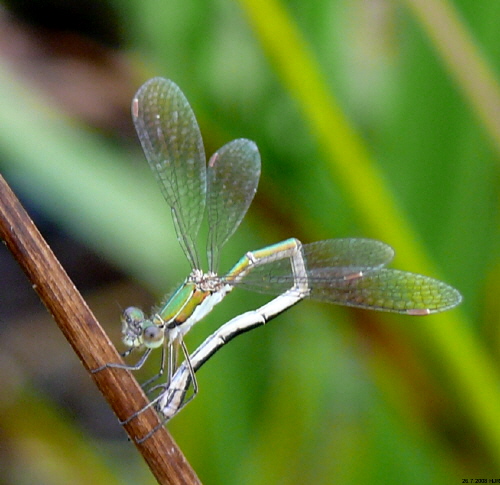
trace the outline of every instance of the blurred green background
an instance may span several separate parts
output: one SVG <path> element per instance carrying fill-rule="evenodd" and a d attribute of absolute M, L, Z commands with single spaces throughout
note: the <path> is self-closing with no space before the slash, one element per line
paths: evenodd
<path fill-rule="evenodd" d="M 187 96 L 200 122 L 208 155 L 237 136 L 255 140 L 262 154 L 262 177 L 257 196 L 243 224 L 222 252 L 222 269 L 227 269 L 245 252 L 293 236 L 305 242 L 334 237 L 375 237 L 396 249 L 395 267 L 439 277 L 462 291 L 465 302 L 456 310 L 425 318 L 388 315 L 305 301 L 262 328 L 240 337 L 217 354 L 198 374 L 200 394 L 168 427 L 203 483 L 225 484 L 374 483 L 421 484 L 461 483 L 463 478 L 500 478 L 499 285 L 499 212 L 500 92 L 495 78 L 500 62 L 499 1 L 464 1 L 315 0 L 310 2 L 266 0 L 60 2 L 55 0 L 25 2 L 9 0 L 0 12 L 0 167 L 120 350 L 119 311 L 130 304 L 147 308 L 182 281 L 190 269 L 176 241 L 168 209 L 142 155 L 129 114 L 130 101 L 138 86 L 157 74 L 174 80 Z M 0 250 L 0 482 L 11 484 L 148 484 L 155 480 L 5 248 Z M 186 338 L 190 350 L 226 320 L 267 300 L 263 297 L 237 290 Z M 152 358 L 142 376 L 150 375 L 159 363 Z"/>

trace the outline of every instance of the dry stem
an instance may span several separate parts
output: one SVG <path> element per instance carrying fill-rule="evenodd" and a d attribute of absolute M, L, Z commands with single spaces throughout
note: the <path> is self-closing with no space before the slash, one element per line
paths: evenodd
<path fill-rule="evenodd" d="M 32 283 L 36 291 L 87 370 L 95 369 L 108 362 L 120 362 L 120 357 L 85 302 L 6 182 L 0 174 L 0 235 Z M 162 428 L 144 442 L 136 445 L 160 484 L 196 484 L 200 483 L 195 473 L 167 431 Z M 142 390 L 130 372 L 120 369 L 108 369 L 91 376 L 119 419 L 124 420 L 146 405 L 148 401 Z M 144 436 L 150 430 L 159 424 L 158 416 L 154 410 L 150 408 L 124 426 L 133 443 L 136 438 Z"/>

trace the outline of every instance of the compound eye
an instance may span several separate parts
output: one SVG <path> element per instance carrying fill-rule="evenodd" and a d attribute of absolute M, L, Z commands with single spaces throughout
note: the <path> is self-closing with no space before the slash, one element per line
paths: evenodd
<path fill-rule="evenodd" d="M 134 325 L 136 326 L 146 319 L 143 311 L 136 307 L 129 307 L 125 309 L 121 317 L 122 325 L 126 324 L 130 326 Z"/>
<path fill-rule="evenodd" d="M 145 319 L 145 315 L 139 308 L 133 307 L 129 307 L 121 314 L 122 332 L 122 340 L 124 344 L 130 347 L 136 347 L 140 345 L 139 338 L 143 330 Z"/>
<path fill-rule="evenodd" d="M 151 348 L 156 348 L 162 345 L 164 338 L 164 330 L 156 325 L 152 323 L 145 327 L 143 331 L 143 342 L 146 347 Z"/>

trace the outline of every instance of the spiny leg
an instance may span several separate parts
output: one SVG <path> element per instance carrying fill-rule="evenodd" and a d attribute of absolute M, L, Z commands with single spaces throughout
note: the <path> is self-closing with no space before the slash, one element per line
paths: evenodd
<path fill-rule="evenodd" d="M 182 391 L 182 395 L 177 412 L 190 402 L 198 393 L 198 386 L 197 381 L 187 348 L 183 340 L 181 338 L 180 343 L 184 357 L 183 367 L 187 369 L 188 378 L 185 386 Z M 163 387 L 164 391 L 161 393 L 143 409 L 139 411 L 136 415 L 152 405 L 155 405 L 157 412 L 162 413 L 159 405 L 164 395 L 172 390 L 172 381 L 173 376 L 169 379 L 169 383 L 165 385 L 156 387 Z M 143 437 L 135 440 L 138 445 L 144 442 L 148 439 L 168 422 L 172 417 L 163 415 L 161 422 L 152 429 Z M 192 382 L 193 388 L 193 392 L 185 402 L 184 399 Z M 177 389 L 173 389 L 175 393 Z"/>
<path fill-rule="evenodd" d="M 150 401 L 147 405 L 135 412 L 125 420 L 120 422 L 121 425 L 125 425 L 149 408 L 157 404 L 170 387 L 172 378 L 178 368 L 177 363 L 178 346 L 182 349 L 184 360 L 183 364 L 187 367 L 190 376 L 190 380 L 193 384 L 193 393 L 186 402 L 185 405 L 194 398 L 198 391 L 198 386 L 194 370 L 191 364 L 189 354 L 186 346 L 180 334 L 177 339 L 168 342 L 168 380 L 166 384 L 161 384 L 153 387 L 147 391 L 147 395 L 159 389 L 162 390 L 157 397 Z M 154 428 L 144 437 L 135 442 L 140 443 L 148 438 L 161 427 L 162 427 L 168 419 L 163 419 L 160 425 Z M 157 378 L 156 376 L 145 383 L 147 383 Z"/>
<path fill-rule="evenodd" d="M 147 394 L 149 394 L 154 388 L 148 388 L 151 384 L 158 380 L 164 373 L 165 365 L 165 361 L 167 360 L 165 346 L 162 347 L 160 368 L 157 374 L 148 379 L 140 385 L 146 393 Z M 147 349 L 150 351 L 153 349 Z"/>
<path fill-rule="evenodd" d="M 91 370 L 91 373 L 97 373 L 105 369 L 109 368 L 113 368 L 124 369 L 132 371 L 140 370 L 146 361 L 150 354 L 153 349 L 148 348 L 139 359 L 136 364 L 114 363 L 108 363 L 102 366 L 95 369 Z M 121 354 L 119 354 L 123 357 L 127 357 L 134 349 L 129 349 Z"/>
<path fill-rule="evenodd" d="M 161 397 L 165 389 L 168 389 L 173 374 L 177 366 L 177 348 L 178 344 L 176 341 L 168 340 L 167 343 L 167 358 L 165 358 L 165 345 L 162 349 L 162 367 L 160 373 L 145 382 L 141 387 L 143 388 L 160 377 L 163 373 L 165 360 L 167 360 L 167 372 L 168 378 L 167 383 L 154 386 L 152 388 L 145 390 L 146 394 L 149 395 L 158 389 L 162 389 L 158 396 L 150 401 L 147 405 L 138 410 L 124 420 L 119 422 L 122 426 L 127 424 L 156 403 Z"/>

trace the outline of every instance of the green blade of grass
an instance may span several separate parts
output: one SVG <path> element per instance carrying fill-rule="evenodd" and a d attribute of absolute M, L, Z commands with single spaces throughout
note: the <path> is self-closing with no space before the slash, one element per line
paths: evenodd
<path fill-rule="evenodd" d="M 409 6 L 418 18 L 420 23 L 433 43 L 436 50 L 447 66 L 452 76 L 456 79 L 458 87 L 462 90 L 464 96 L 494 142 L 497 151 L 500 151 L 500 91 L 493 72 L 477 47 L 474 40 L 451 3 L 444 0 L 406 0 Z"/>
<path fill-rule="evenodd" d="M 297 102 L 326 156 L 328 163 L 325 167 L 342 186 L 350 202 L 366 225 L 370 234 L 389 243 L 395 247 L 407 266 L 431 274 L 436 272 L 417 235 L 400 209 L 382 174 L 370 157 L 361 139 L 350 125 L 330 92 L 311 51 L 289 14 L 279 0 L 239 0 L 257 37 L 289 92 Z M 437 356 L 457 393 L 465 411 L 476 424 L 478 431 L 496 462 L 500 465 L 500 423 L 497 418 L 500 414 L 500 393 L 497 385 L 499 377 L 491 360 L 479 342 L 470 331 L 462 314 L 458 311 L 444 313 L 437 317 L 427 317 L 411 327 L 415 331 L 420 331 Z"/>

